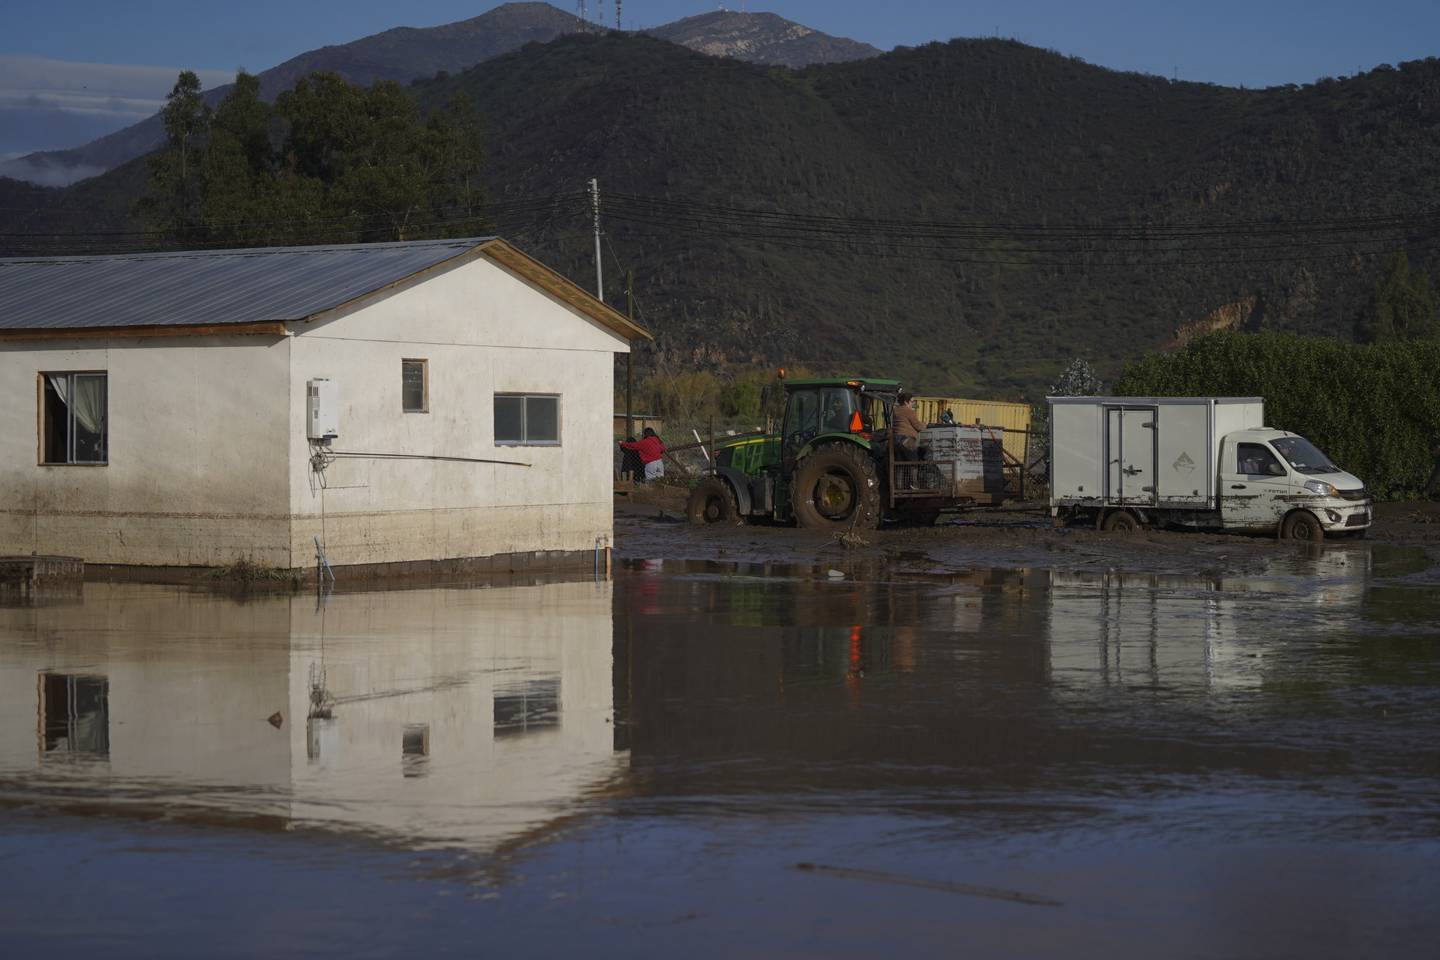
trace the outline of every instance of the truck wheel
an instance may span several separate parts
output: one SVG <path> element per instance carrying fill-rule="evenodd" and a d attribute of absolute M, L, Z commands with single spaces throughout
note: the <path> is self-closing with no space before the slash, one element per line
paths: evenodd
<path fill-rule="evenodd" d="M 704 525 L 712 524 L 741 525 L 746 519 L 739 511 L 734 490 L 728 482 L 715 476 L 700 481 L 691 492 L 687 502 L 686 513 L 691 524 Z"/>
<path fill-rule="evenodd" d="M 863 449 L 856 445 L 840 443 L 825 445 L 800 463 L 795 472 L 791 506 L 799 524 L 808 529 L 875 529 L 881 514 L 879 484 L 873 462 Z"/>
<path fill-rule="evenodd" d="M 1286 517 L 1282 523 L 1280 533 L 1282 539 L 1295 540 L 1305 542 L 1319 542 L 1324 539 L 1325 533 L 1320 521 L 1311 513 L 1307 510 L 1297 510 Z"/>
<path fill-rule="evenodd" d="M 1137 531 L 1140 525 L 1135 515 L 1126 510 L 1116 510 L 1105 514 L 1101 524 L 1101 530 L 1106 532 L 1129 533 Z"/>

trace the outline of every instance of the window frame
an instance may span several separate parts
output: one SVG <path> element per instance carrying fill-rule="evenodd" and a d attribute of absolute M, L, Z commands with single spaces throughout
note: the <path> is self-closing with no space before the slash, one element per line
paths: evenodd
<path fill-rule="evenodd" d="M 108 369 L 83 369 L 79 370 L 37 370 L 36 382 L 37 394 L 37 465 L 45 467 L 104 467 L 109 465 L 110 442 L 109 431 L 109 380 Z M 68 421 L 66 427 L 67 460 L 51 461 L 46 458 L 46 399 L 47 377 L 66 377 L 73 395 L 75 378 L 83 376 L 104 377 L 104 419 L 101 440 L 103 459 L 82 461 L 73 459 L 75 446 L 75 412 L 73 403 L 67 403 Z"/>
<path fill-rule="evenodd" d="M 502 440 L 498 436 L 494 436 L 494 445 L 498 447 L 561 447 L 563 443 L 563 395 L 547 393 L 527 393 L 496 391 L 492 397 L 492 435 L 496 426 L 493 413 L 493 402 L 500 399 L 522 399 L 520 428 L 521 440 Z M 540 400 L 553 400 L 555 404 L 555 440 L 531 440 L 528 434 L 528 406 L 531 399 Z"/>
<path fill-rule="evenodd" d="M 1249 478 L 1266 479 L 1279 479 L 1289 476 L 1289 470 L 1284 461 L 1266 444 L 1255 441 L 1243 441 L 1236 444 L 1236 475 Z M 1241 468 L 1245 461 L 1240 452 L 1246 447 L 1254 447 L 1273 464 L 1280 467 L 1283 472 L 1279 474 L 1271 472 L 1250 473 Z"/>
<path fill-rule="evenodd" d="M 429 396 L 429 375 L 428 358 L 418 358 L 410 357 L 401 359 L 402 368 L 401 373 L 401 390 L 402 412 L 407 413 L 426 414 L 430 413 Z M 413 408 L 406 406 L 405 385 L 405 372 L 406 364 L 419 363 L 421 368 L 421 407 Z"/>

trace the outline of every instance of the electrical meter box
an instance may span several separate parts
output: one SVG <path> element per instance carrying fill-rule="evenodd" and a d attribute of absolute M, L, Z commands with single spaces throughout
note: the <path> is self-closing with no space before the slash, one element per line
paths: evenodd
<path fill-rule="evenodd" d="M 330 440 L 338 437 L 338 418 L 339 414 L 338 385 L 335 381 L 323 378 L 316 378 L 308 381 L 307 388 L 307 435 L 310 440 Z"/>

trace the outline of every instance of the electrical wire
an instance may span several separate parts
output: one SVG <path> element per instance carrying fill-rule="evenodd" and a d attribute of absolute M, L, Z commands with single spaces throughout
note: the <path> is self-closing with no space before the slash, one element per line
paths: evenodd
<path fill-rule="evenodd" d="M 797 213 L 611 191 L 603 197 L 606 223 L 627 225 L 626 237 L 674 243 L 677 235 L 706 236 L 733 242 L 889 259 L 976 266 L 1073 268 L 1212 267 L 1336 261 L 1382 253 L 1400 246 L 1432 250 L 1440 240 L 1440 212 L 1435 209 L 1284 221 L 1266 220 L 1196 221 L 1134 224 L 911 220 L 868 216 Z M 508 226 L 510 235 L 562 242 L 583 234 L 550 234 L 551 227 L 568 212 L 578 221 L 591 215 L 587 192 L 559 191 L 548 195 L 513 197 L 488 204 L 482 212 L 468 216 L 433 218 L 408 225 L 414 233 Z M 50 244 L 74 249 L 152 246 L 177 239 L 162 230 L 58 233 L 0 232 L 0 242 Z M 349 232 L 361 215 L 352 217 L 214 221 L 215 230 L 228 225 L 258 233 L 318 224 Z M 231 240 L 184 239 L 190 247 L 234 247 Z M 611 258 L 620 265 L 611 242 Z"/>

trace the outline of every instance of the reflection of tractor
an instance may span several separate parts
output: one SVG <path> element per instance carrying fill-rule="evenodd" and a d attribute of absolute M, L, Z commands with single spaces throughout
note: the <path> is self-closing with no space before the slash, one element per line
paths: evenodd
<path fill-rule="evenodd" d="M 883 517 L 932 523 L 944 508 L 1001 500 L 1006 492 L 1000 441 L 995 431 L 977 427 L 940 426 L 922 432 L 918 462 L 899 458 L 888 425 L 899 387 L 898 381 L 867 379 L 786 381 L 786 405 L 780 434 L 737 438 L 716 447 L 713 471 L 693 489 L 686 510 L 694 523 L 743 523 L 748 517 L 762 517 L 815 529 L 873 529 Z"/>

